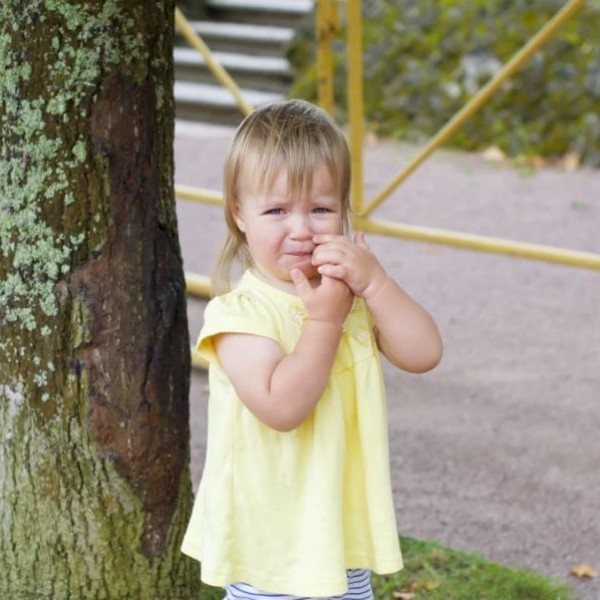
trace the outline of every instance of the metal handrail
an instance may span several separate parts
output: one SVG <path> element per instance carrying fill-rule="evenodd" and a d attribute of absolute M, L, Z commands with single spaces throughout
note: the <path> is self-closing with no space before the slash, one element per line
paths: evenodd
<path fill-rule="evenodd" d="M 520 50 L 508 62 L 430 141 L 388 185 L 363 209 L 363 173 L 362 150 L 363 132 L 362 31 L 361 0 L 317 0 L 316 30 L 319 50 L 318 65 L 319 100 L 328 113 L 333 111 L 333 64 L 330 44 L 336 31 L 338 21 L 336 1 L 346 4 L 348 37 L 347 56 L 349 65 L 348 84 L 348 100 L 350 123 L 349 140 L 353 172 L 352 199 L 355 227 L 366 232 L 391 235 L 411 240 L 445 245 L 465 249 L 561 264 L 568 266 L 600 270 L 600 254 L 591 253 L 478 235 L 372 219 L 367 217 L 440 146 L 446 141 L 490 98 L 500 85 L 531 57 L 572 15 L 584 5 L 585 0 L 571 0 Z M 176 24 L 188 42 L 204 56 L 208 67 L 222 84 L 230 90 L 244 114 L 250 114 L 254 109 L 243 98 L 237 85 L 214 58 L 206 45 L 191 27 L 179 9 L 176 9 Z M 174 192 L 181 199 L 213 205 L 222 205 L 224 196 L 219 192 L 181 185 L 177 185 Z M 187 291 L 207 298 L 212 295 L 210 277 L 186 272 L 185 276 Z M 191 348 L 192 366 L 206 369 L 208 365 L 195 348 Z"/>
<path fill-rule="evenodd" d="M 595 270 L 600 270 L 600 254 L 561 248 L 480 235 L 405 224 L 358 217 L 358 225 L 361 231 L 395 236 L 422 242 L 438 244 L 458 248 L 552 263 Z"/>
<path fill-rule="evenodd" d="M 317 44 L 317 76 L 318 98 L 319 105 L 329 113 L 333 114 L 334 102 L 333 69 L 333 54 L 331 46 L 331 42 L 339 31 L 339 23 L 337 5 L 338 0 L 316 0 L 315 33 Z"/>
<path fill-rule="evenodd" d="M 570 17 L 585 4 L 585 0 L 569 0 L 565 6 L 533 36 L 525 46 L 519 50 L 493 78 L 471 98 L 463 108 L 446 124 L 390 183 L 381 191 L 375 197 L 360 214 L 364 216 L 369 215 L 402 183 L 438 148 L 452 136 L 471 116 L 481 108 L 506 80 L 520 68 L 543 44 L 547 42 Z"/>
<path fill-rule="evenodd" d="M 509 61 L 430 141 L 410 162 L 401 173 L 363 209 L 363 165 L 362 161 L 363 117 L 361 6 L 360 0 L 344 0 L 347 9 L 348 53 L 349 72 L 348 79 L 348 100 L 350 123 L 349 139 L 353 171 L 352 200 L 355 228 L 367 232 L 390 235 L 423 242 L 440 244 L 465 249 L 561 264 L 576 267 L 600 270 L 600 254 L 579 251 L 478 235 L 377 220 L 367 217 L 381 203 L 472 115 L 487 101 L 503 82 L 521 66 L 584 4 L 586 0 L 571 0 L 520 50 Z M 322 15 L 317 14 L 317 30 L 325 28 L 325 34 L 319 44 L 320 51 L 324 51 L 334 35 L 331 27 L 338 22 L 333 3 L 340 0 L 317 0 L 317 11 L 325 11 Z M 174 188 L 178 198 L 214 205 L 222 205 L 223 197 L 220 192 L 179 185 Z M 211 296 L 210 279 L 205 276 L 186 274 L 186 282 L 189 291 L 204 296 Z M 318 73 L 332 77 L 332 63 L 326 58 L 322 63 Z M 333 100 L 331 82 L 320 91 L 320 97 L 326 101 Z"/>
<path fill-rule="evenodd" d="M 191 363 L 193 367 L 198 368 L 205 370 L 208 370 L 209 365 L 207 360 L 202 357 L 196 349 L 193 346 L 190 351 L 191 355 Z"/>
<path fill-rule="evenodd" d="M 179 8 L 175 7 L 175 24 L 189 44 L 201 53 L 205 61 L 207 66 L 220 83 L 231 92 L 240 110 L 246 115 L 252 113 L 254 109 L 244 98 L 239 87 L 223 67 L 218 62 L 206 44 L 194 30 Z"/>
<path fill-rule="evenodd" d="M 196 295 L 204 297 L 210 297 L 212 294 L 212 290 L 210 278 L 207 276 L 190 273 L 185 273 L 186 289 Z"/>
<path fill-rule="evenodd" d="M 223 197 L 222 193 L 216 191 L 182 185 L 175 185 L 175 194 L 178 198 L 206 204 L 219 205 L 223 205 Z"/>
<path fill-rule="evenodd" d="M 351 202 L 354 214 L 359 216 L 362 212 L 363 198 L 363 139 L 364 123 L 362 53 L 362 28 L 361 1 L 348 0 L 346 8 L 347 28 L 348 34 L 347 51 L 348 73 L 347 98 L 350 124 L 349 140 L 352 170 Z"/>

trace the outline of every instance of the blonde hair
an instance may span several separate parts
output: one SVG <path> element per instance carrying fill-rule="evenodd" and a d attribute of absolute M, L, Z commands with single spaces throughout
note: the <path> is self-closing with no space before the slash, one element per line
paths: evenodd
<path fill-rule="evenodd" d="M 213 273 L 213 286 L 218 294 L 229 290 L 231 266 L 238 260 L 245 269 L 252 265 L 244 233 L 238 228 L 234 218 L 234 211 L 239 199 L 239 182 L 244 165 L 252 160 L 252 175 L 258 178 L 259 187 L 266 188 L 271 186 L 281 168 L 287 169 L 288 187 L 291 193 L 305 192 L 311 188 L 313 174 L 325 165 L 339 192 L 344 230 L 349 227 L 349 202 L 351 169 L 349 149 L 344 136 L 325 111 L 314 105 L 299 99 L 271 104 L 258 108 L 243 121 L 236 132 L 224 168 L 224 212 L 228 230 L 226 239 L 217 260 Z"/>

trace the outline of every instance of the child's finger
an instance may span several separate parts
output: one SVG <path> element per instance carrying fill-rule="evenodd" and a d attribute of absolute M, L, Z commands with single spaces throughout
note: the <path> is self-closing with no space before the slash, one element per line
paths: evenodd
<path fill-rule="evenodd" d="M 357 232 L 354 237 L 354 242 L 358 245 L 367 250 L 371 250 L 370 249 L 365 239 L 364 233 L 362 232 Z"/>
<path fill-rule="evenodd" d="M 300 297 L 303 298 L 312 290 L 311 286 L 308 280 L 302 271 L 298 269 L 293 269 L 290 273 L 291 279 L 295 286 L 297 292 Z"/>
<path fill-rule="evenodd" d="M 332 246 L 325 247 L 319 247 L 313 252 L 312 263 L 316 266 L 327 263 L 333 263 L 335 264 L 344 262 L 345 256 L 343 249 Z"/>
<path fill-rule="evenodd" d="M 339 265 L 329 264 L 324 264 L 318 267 L 318 271 L 322 276 L 326 276 L 335 279 L 345 281 L 347 274 L 347 270 L 345 266 Z"/>
<path fill-rule="evenodd" d="M 346 237 L 342 235 L 330 234 L 319 234 L 312 237 L 315 244 L 321 244 L 334 242 L 339 241 L 347 241 Z"/>

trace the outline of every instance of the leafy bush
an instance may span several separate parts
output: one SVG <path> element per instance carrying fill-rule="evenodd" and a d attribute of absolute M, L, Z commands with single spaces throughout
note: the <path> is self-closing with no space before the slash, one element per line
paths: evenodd
<path fill-rule="evenodd" d="M 564 0 L 474 0 L 464 3 L 451 0 L 363 0 L 363 33 L 366 119 L 375 131 L 408 140 L 415 140 L 431 136 L 459 110 L 476 91 L 564 5 Z M 577 151 L 588 164 L 600 166 L 600 36 L 600 2 L 594 0 L 573 16 L 495 95 L 450 141 L 454 145 L 469 151 L 496 144 L 510 155 L 536 154 L 555 158 L 569 151 Z M 292 94 L 314 99 L 316 95 L 315 48 L 312 30 L 305 29 L 291 48 L 290 55 L 298 73 Z M 335 85 L 337 99 L 345 97 L 344 48 L 338 41 L 335 45 L 336 64 Z M 340 117 L 345 117 L 343 100 L 340 104 Z"/>

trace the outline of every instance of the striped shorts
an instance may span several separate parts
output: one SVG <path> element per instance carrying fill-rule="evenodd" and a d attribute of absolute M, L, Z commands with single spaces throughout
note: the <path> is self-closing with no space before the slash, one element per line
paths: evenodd
<path fill-rule="evenodd" d="M 347 571 L 348 589 L 344 594 L 331 597 L 331 600 L 373 600 L 373 593 L 370 580 L 371 571 L 363 569 L 351 569 Z M 317 598 L 301 597 L 260 591 L 245 583 L 235 583 L 225 587 L 226 595 L 224 600 L 327 600 L 324 598 Z"/>

